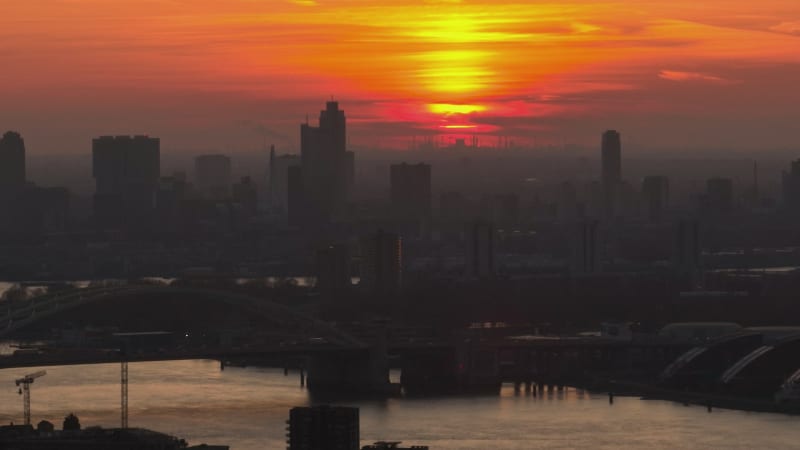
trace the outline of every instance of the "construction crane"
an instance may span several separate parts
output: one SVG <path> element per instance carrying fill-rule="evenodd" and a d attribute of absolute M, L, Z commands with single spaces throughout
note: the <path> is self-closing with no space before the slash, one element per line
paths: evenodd
<path fill-rule="evenodd" d="M 24 425 L 30 425 L 31 421 L 30 392 L 30 386 L 34 381 L 36 379 L 46 375 L 46 371 L 39 371 L 34 373 L 26 375 L 22 378 L 15 380 L 16 386 L 21 386 L 19 389 L 19 394 L 23 395 L 24 411 Z"/>
<path fill-rule="evenodd" d="M 128 362 L 124 360 L 121 363 L 121 429 L 128 429 Z"/>

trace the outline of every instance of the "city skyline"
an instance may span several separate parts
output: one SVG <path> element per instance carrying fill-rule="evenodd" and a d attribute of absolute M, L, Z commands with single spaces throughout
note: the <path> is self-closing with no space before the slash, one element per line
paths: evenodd
<path fill-rule="evenodd" d="M 624 130 L 629 150 L 643 152 L 654 148 L 755 150 L 792 148 L 798 140 L 792 109 L 799 99 L 791 84 L 800 70 L 798 31 L 799 5 L 789 1 L 705 3 L 702 9 L 687 2 L 638 2 L 635 11 L 619 2 L 581 3 L 564 6 L 536 2 L 436 1 L 382 1 L 368 5 L 352 1 L 259 2 L 236 0 L 221 6 L 215 2 L 116 2 L 112 5 L 92 0 L 65 2 L 46 0 L 47 5 L 12 5 L 8 16 L 4 99 L 16 107 L 3 110 L 0 120 L 26 137 L 31 154 L 81 153 L 91 137 L 102 134 L 148 134 L 160 136 L 172 151 L 254 149 L 270 143 L 295 152 L 299 149 L 297 123 L 317 110 L 318 99 L 332 96 L 348 105 L 352 145 L 362 147 L 407 148 L 414 138 L 437 136 L 446 143 L 476 134 L 481 145 L 493 146 L 501 135 L 523 145 L 594 145 L 598 131 L 614 128 Z"/>

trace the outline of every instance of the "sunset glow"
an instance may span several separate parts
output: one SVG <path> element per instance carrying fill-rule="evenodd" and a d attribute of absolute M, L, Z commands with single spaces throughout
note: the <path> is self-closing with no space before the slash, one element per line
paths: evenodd
<path fill-rule="evenodd" d="M 50 140 L 40 146 L 51 151 L 64 150 L 56 142 L 79 143 L 88 136 L 107 132 L 148 131 L 179 147 L 214 147 L 233 138 L 251 146 L 263 140 L 256 128 L 279 145 L 291 146 L 306 114 L 316 115 L 322 101 L 335 95 L 351 117 L 352 141 L 366 146 L 378 142 L 401 142 L 416 134 L 470 130 L 515 137 L 520 141 L 561 142 L 565 136 L 577 143 L 595 142 L 598 131 L 606 127 L 623 127 L 667 145 L 689 145 L 671 130 L 690 126 L 700 145 L 715 143 L 723 129 L 737 129 L 729 123 L 746 124 L 756 111 L 778 117 L 795 112 L 799 97 L 795 84 L 800 71 L 800 3 L 794 0 L 734 1 L 680 1 L 599 2 L 584 0 L 565 5 L 535 1 L 443 0 L 310 1 L 250 0 L 215 1 L 43 0 L 11 3 L 5 7 L 0 46 L 4 61 L 1 92 L 5 103 L 0 119 L 9 126 L 34 131 L 36 115 L 52 117 Z M 800 140 L 783 122 L 767 137 L 772 145 L 789 145 Z M 753 144 L 731 137 L 731 143 Z"/>

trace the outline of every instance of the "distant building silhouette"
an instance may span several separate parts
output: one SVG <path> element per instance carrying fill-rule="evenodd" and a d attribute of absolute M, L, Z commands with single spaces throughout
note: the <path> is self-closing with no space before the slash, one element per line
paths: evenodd
<path fill-rule="evenodd" d="M 351 199 L 353 195 L 353 191 L 355 187 L 355 153 L 351 151 L 345 151 L 345 163 L 344 172 L 346 184 L 346 198 Z"/>
<path fill-rule="evenodd" d="M 706 207 L 707 211 L 716 213 L 727 212 L 733 210 L 733 183 L 731 179 L 727 178 L 710 178 L 706 184 Z"/>
<path fill-rule="evenodd" d="M 608 130 L 602 136 L 601 148 L 602 170 L 602 183 L 605 206 L 605 215 L 612 216 L 618 213 L 619 193 L 620 185 L 622 180 L 621 171 L 621 138 L 619 133 L 614 130 Z"/>
<path fill-rule="evenodd" d="M 675 224 L 672 257 L 672 262 L 674 270 L 681 275 L 688 276 L 691 282 L 695 284 L 700 274 L 702 268 L 700 232 L 700 226 L 698 220 L 688 219 L 682 219 Z"/>
<path fill-rule="evenodd" d="M 485 217 L 494 223 L 504 226 L 509 226 L 518 223 L 520 216 L 520 202 L 519 195 L 513 194 L 496 194 L 486 199 L 486 212 Z"/>
<path fill-rule="evenodd" d="M 246 217 L 251 217 L 257 215 L 258 203 L 258 189 L 256 185 L 248 175 L 240 179 L 240 181 L 232 186 L 232 199 L 234 204 L 239 206 Z"/>
<path fill-rule="evenodd" d="M 195 183 L 198 190 L 205 198 L 216 201 L 223 201 L 230 198 L 231 186 L 231 160 L 228 156 L 219 154 L 209 154 L 195 157 Z"/>
<path fill-rule="evenodd" d="M 469 278 L 488 278 L 496 275 L 495 258 L 495 231 L 494 226 L 490 223 L 482 221 L 476 221 L 468 225 L 467 236 L 467 244 L 465 261 L 466 267 L 465 275 Z"/>
<path fill-rule="evenodd" d="M 600 271 L 599 245 L 599 225 L 597 221 L 586 220 L 588 221 L 581 221 L 573 225 L 573 233 L 571 241 L 571 272 L 578 275 L 596 273 Z"/>
<path fill-rule="evenodd" d="M 396 220 L 398 220 L 407 231 L 417 234 L 430 224 L 432 203 L 431 174 L 431 166 L 423 163 L 413 165 L 404 163 L 390 165 L 390 187 L 392 212 Z"/>
<path fill-rule="evenodd" d="M 303 182 L 304 174 L 302 167 L 293 165 L 287 168 L 287 211 L 288 225 L 298 227 L 305 225 L 308 218 L 308 205 L 306 199 L 306 193 Z"/>
<path fill-rule="evenodd" d="M 316 282 L 316 286 L 320 291 L 325 293 L 334 292 L 346 289 L 351 286 L 351 257 L 349 248 L 345 245 L 338 244 L 328 246 L 322 249 L 317 250 L 316 255 L 317 278 Z"/>
<path fill-rule="evenodd" d="M 669 183 L 667 177 L 661 176 L 648 176 L 644 178 L 642 185 L 642 195 L 644 203 L 645 215 L 650 222 L 657 222 L 663 220 L 668 205 L 669 197 Z"/>
<path fill-rule="evenodd" d="M 348 407 L 316 406 L 314 407 L 296 407 L 291 409 L 288 424 L 288 450 L 358 450 L 360 445 L 359 408 Z"/>
<path fill-rule="evenodd" d="M 301 167 L 301 159 L 300 155 L 295 155 L 287 154 L 285 155 L 276 155 L 271 158 L 270 163 L 270 177 L 269 181 L 270 205 L 273 211 L 277 211 L 286 214 L 288 210 L 289 196 L 289 167 Z"/>
<path fill-rule="evenodd" d="M 26 185 L 26 158 L 24 141 L 20 134 L 12 131 L 7 131 L 0 140 L 0 197 L 4 195 L 11 195 L 13 192 L 21 190 Z"/>
<path fill-rule="evenodd" d="M 392 294 L 398 291 L 402 284 L 402 240 L 398 234 L 379 231 L 361 239 L 361 246 L 362 260 L 360 285 L 370 291 L 387 294 Z"/>
<path fill-rule="evenodd" d="M 345 112 L 338 109 L 338 102 L 330 101 L 320 114 L 318 127 L 313 127 L 307 123 L 301 125 L 301 155 L 303 171 L 303 184 L 305 191 L 305 199 L 310 220 L 328 222 L 343 212 L 347 197 L 347 186 L 346 123 Z"/>
<path fill-rule="evenodd" d="M 93 140 L 93 175 L 95 179 L 96 189 L 94 199 L 94 213 L 96 223 L 101 226 L 133 226 L 140 225 L 149 219 L 155 208 L 155 196 L 160 176 L 160 139 L 143 136 L 103 136 Z"/>
<path fill-rule="evenodd" d="M 783 200 L 784 208 L 788 211 L 795 213 L 800 213 L 800 160 L 792 161 L 788 172 L 783 172 L 782 182 Z"/>

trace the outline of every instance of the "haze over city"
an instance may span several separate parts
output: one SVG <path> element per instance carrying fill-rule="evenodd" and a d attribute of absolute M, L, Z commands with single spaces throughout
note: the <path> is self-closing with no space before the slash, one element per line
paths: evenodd
<path fill-rule="evenodd" d="M 800 96 L 794 82 L 800 77 L 800 5 L 794 0 L 736 1 L 579 1 L 562 4 L 544 2 L 471 0 L 285 1 L 279 0 L 167 1 L 42 0 L 34 2 L 9 2 L 4 11 L 0 52 L 3 59 L 1 124 L 24 133 L 32 155 L 85 153 L 88 140 L 99 134 L 150 134 L 160 136 L 167 152 L 218 149 L 237 151 L 262 148 L 265 140 L 291 152 L 300 150 L 295 124 L 316 111 L 319 99 L 334 97 L 347 102 L 352 146 L 407 149 L 413 137 L 438 136 L 442 139 L 478 135 L 485 146 L 495 145 L 501 135 L 526 145 L 594 145 L 598 130 L 622 128 L 635 154 L 656 150 L 685 153 L 786 150 L 797 143 L 796 109 Z"/>
<path fill-rule="evenodd" d="M 800 2 L 783 0 L 572 1 L 567 4 L 498 0 L 40 0 L 5 4 L 0 21 L 0 389 L 0 449 L 27 450 L 522 450 L 558 448 L 705 449 L 796 448 L 800 439 L 800 149 Z"/>

